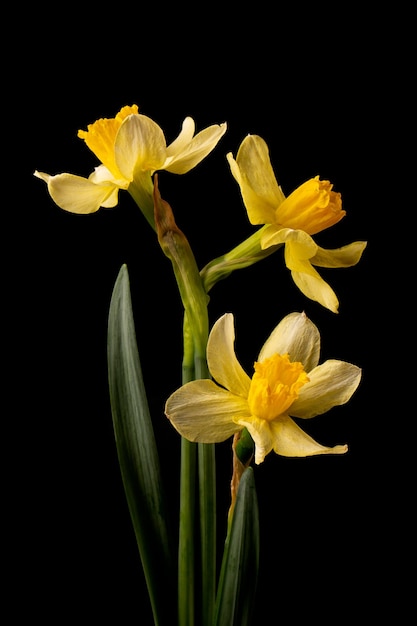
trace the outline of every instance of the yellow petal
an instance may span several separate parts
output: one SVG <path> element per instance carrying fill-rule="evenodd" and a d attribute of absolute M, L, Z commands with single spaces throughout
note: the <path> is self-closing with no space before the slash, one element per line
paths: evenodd
<path fill-rule="evenodd" d="M 274 442 L 273 433 L 271 426 L 272 422 L 269 422 L 251 415 L 248 419 L 243 418 L 238 421 L 240 425 L 247 428 L 255 444 L 255 463 L 259 464 L 263 462 L 266 455 L 270 453 L 273 449 Z"/>
<path fill-rule="evenodd" d="M 122 178 L 121 174 L 116 164 L 114 150 L 114 146 L 117 134 L 124 119 L 130 115 L 137 114 L 138 110 L 137 105 L 123 107 L 114 118 L 102 118 L 87 126 L 87 131 L 82 130 L 78 131 L 78 136 L 85 140 L 86 144 L 99 160 L 103 164 L 109 169 L 116 178 Z"/>
<path fill-rule="evenodd" d="M 244 398 L 248 397 L 250 385 L 250 379 L 241 366 L 236 356 L 234 348 L 235 335 L 233 314 L 229 313 L 219 318 L 213 326 L 208 339 L 207 348 L 207 361 L 209 370 L 213 378 L 221 385 L 233 393 Z"/>
<path fill-rule="evenodd" d="M 332 268 L 349 267 L 353 266 L 358 263 L 368 242 L 358 241 L 333 250 L 328 250 L 318 247 L 315 255 L 311 259 L 311 263 L 317 266 Z"/>
<path fill-rule="evenodd" d="M 277 245 L 281 245 L 285 244 L 286 234 L 290 229 L 285 229 L 280 226 L 274 224 L 270 224 L 263 227 L 261 235 L 261 248 L 266 249 L 272 246 Z"/>
<path fill-rule="evenodd" d="M 40 172 L 36 171 L 35 175 L 47 182 L 49 193 L 56 204 L 61 208 L 72 213 L 85 214 L 96 212 L 101 206 L 111 207 L 116 206 L 118 199 L 118 192 L 119 188 L 111 181 L 96 184 L 90 180 L 82 177 L 66 173 L 53 176 Z"/>
<path fill-rule="evenodd" d="M 306 433 L 288 416 L 279 416 L 281 417 L 270 424 L 273 435 L 273 448 L 276 453 L 282 456 L 291 457 L 304 457 L 325 454 L 342 454 L 346 453 L 348 449 L 347 445 L 339 445 L 332 447 L 324 446 L 318 443 L 310 436 Z"/>
<path fill-rule="evenodd" d="M 120 188 L 127 190 L 129 186 L 129 181 L 124 178 L 116 179 L 111 173 L 104 165 L 99 165 L 101 166 L 96 167 L 92 173 L 88 178 L 89 181 L 96 184 L 107 183 L 111 183 Z"/>
<path fill-rule="evenodd" d="M 317 328 L 309 318 L 303 313 L 291 313 L 282 319 L 267 339 L 258 356 L 258 361 L 262 361 L 276 354 L 284 354 L 288 353 L 291 361 L 298 361 L 302 363 L 306 372 L 308 372 L 318 364 L 320 353 L 320 334 Z"/>
<path fill-rule="evenodd" d="M 318 247 L 312 237 L 303 230 L 296 230 L 289 228 L 285 228 L 274 225 L 269 225 L 262 231 L 261 245 L 263 249 L 276 245 L 291 243 L 291 249 L 286 253 L 294 256 L 294 259 L 310 259 L 317 253 Z"/>
<path fill-rule="evenodd" d="M 324 413 L 331 409 L 332 407 L 344 404 L 349 400 L 359 385 L 361 378 L 361 369 L 354 365 L 343 361 L 335 360 L 328 360 L 308 373 L 310 381 L 300 389 L 299 396 L 291 406 L 289 410 L 290 414 L 296 417 L 307 418 L 311 418 Z"/>
<path fill-rule="evenodd" d="M 164 162 L 166 157 L 166 144 L 165 137 L 161 128 L 150 118 L 140 114 L 129 116 L 123 121 L 117 134 L 114 147 L 116 164 L 123 176 L 131 181 L 133 180 L 135 170 L 148 171 L 152 173 L 160 168 Z"/>
<path fill-rule="evenodd" d="M 327 284 L 314 269 L 308 261 L 297 263 L 298 271 L 291 271 L 292 278 L 297 287 L 305 296 L 327 308 L 334 313 L 338 313 L 339 302 L 335 293 L 328 283 Z"/>
<path fill-rule="evenodd" d="M 276 420 L 269 422 L 252 416 L 248 419 L 240 419 L 239 424 L 247 428 L 255 444 L 255 463 L 259 464 L 263 462 L 266 455 L 273 450 L 279 455 L 287 457 L 304 457 L 322 454 L 344 454 L 348 449 L 346 445 L 339 445 L 332 447 L 324 446 L 318 443 L 310 436 L 306 433 L 287 415 L 281 415 Z"/>
<path fill-rule="evenodd" d="M 187 120 L 192 118 L 186 118 L 185 123 L 186 125 L 179 137 L 168 147 L 166 160 L 161 169 L 177 174 L 182 174 L 186 173 L 193 168 L 205 158 L 215 147 L 228 128 L 226 123 L 211 126 L 198 133 L 195 137 L 189 140 L 191 125 Z"/>
<path fill-rule="evenodd" d="M 237 419 L 249 416 L 247 401 L 241 398 L 220 387 L 210 380 L 196 380 L 183 385 L 168 398 L 165 407 L 165 414 L 179 433 L 188 440 L 204 443 L 214 443 L 224 441 L 243 428 L 237 424 Z"/>
<path fill-rule="evenodd" d="M 292 277 L 296 285 L 305 296 L 321 304 L 333 312 L 337 314 L 339 303 L 336 295 L 330 286 L 325 282 L 314 268 L 311 263 L 319 248 L 310 235 L 301 230 L 295 230 L 287 228 L 282 228 L 272 225 L 264 230 L 261 243 L 263 249 L 279 244 L 285 243 L 285 250 L 284 254 L 286 266 L 291 270 Z"/>
<path fill-rule="evenodd" d="M 266 143 L 262 138 L 256 135 L 248 135 L 242 142 L 237 154 L 235 162 L 230 152 L 227 157 L 232 173 L 238 183 L 250 222 L 254 224 L 274 224 L 276 208 L 284 201 L 285 197 L 276 180 L 269 157 L 269 151 Z"/>
<path fill-rule="evenodd" d="M 195 123 L 192 117 L 186 117 L 183 122 L 182 126 L 181 131 L 177 137 L 167 148 L 166 153 L 167 159 L 171 159 L 188 147 L 194 135 L 195 131 Z"/>

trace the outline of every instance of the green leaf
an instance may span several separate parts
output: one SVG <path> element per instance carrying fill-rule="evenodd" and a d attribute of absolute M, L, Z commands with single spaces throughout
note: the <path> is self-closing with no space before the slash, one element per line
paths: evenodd
<path fill-rule="evenodd" d="M 172 625 L 177 614 L 176 597 L 176 574 L 164 498 L 164 492 L 157 449 L 144 385 L 135 332 L 127 267 L 123 265 L 115 282 L 110 307 L 108 325 L 108 370 L 110 398 L 114 431 L 118 456 L 124 488 L 138 546 L 154 617 L 155 626 Z M 138 618 L 140 618 L 140 606 L 138 606 Z"/>
<path fill-rule="evenodd" d="M 248 467 L 243 473 L 240 481 L 234 510 L 229 532 L 226 541 L 221 568 L 215 614 L 214 626 L 250 626 L 254 605 L 257 583 L 259 564 L 259 518 L 257 497 L 252 467 Z"/>

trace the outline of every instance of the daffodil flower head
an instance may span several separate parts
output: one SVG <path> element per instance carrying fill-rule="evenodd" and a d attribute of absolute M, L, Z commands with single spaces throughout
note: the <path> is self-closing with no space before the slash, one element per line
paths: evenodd
<path fill-rule="evenodd" d="M 146 215 L 149 221 L 153 222 L 152 175 L 159 170 L 165 170 L 177 174 L 184 174 L 194 167 L 210 153 L 226 131 L 226 123 L 211 126 L 195 134 L 195 123 L 191 117 L 186 117 L 183 122 L 181 131 L 177 138 L 168 146 L 162 129 L 150 118 L 140 113 L 137 105 L 124 106 L 114 118 L 103 118 L 89 125 L 86 130 L 79 130 L 78 134 L 101 163 L 88 178 L 65 173 L 54 176 L 35 170 L 35 175 L 46 182 L 51 196 L 59 207 L 75 213 L 93 213 L 101 207 L 115 207 L 118 201 L 118 191 L 121 189 L 129 191 Z"/>
<path fill-rule="evenodd" d="M 236 356 L 234 348 L 235 335 L 233 314 L 226 313 L 213 325 L 207 346 L 207 361 L 212 380 L 197 380 L 187 383 L 174 392 L 166 402 L 165 413 L 178 432 L 187 439 L 203 443 L 214 443 L 223 441 L 246 428 L 255 443 L 255 464 L 262 463 L 269 452 L 274 451 L 281 456 L 300 457 L 324 454 L 343 454 L 348 450 L 347 445 L 325 446 L 318 443 L 298 425 L 294 419 L 308 419 L 324 413 L 336 406 L 346 403 L 358 387 L 361 377 L 361 369 L 353 364 L 338 360 L 328 360 L 319 365 L 320 347 L 320 335 L 318 329 L 304 313 L 292 313 L 283 318 L 264 344 L 255 363 L 252 378 L 244 371 Z"/>
<path fill-rule="evenodd" d="M 264 225 L 261 240 L 261 249 L 267 249 L 273 246 L 285 246 L 285 262 L 298 288 L 309 298 L 318 302 L 337 314 L 339 304 L 336 294 L 321 277 L 314 266 L 329 267 L 350 267 L 359 261 L 367 242 L 358 241 L 334 250 L 325 250 L 316 244 L 312 236 L 338 223 L 347 213 L 342 207 L 341 193 L 333 191 L 333 184 L 316 176 L 303 183 L 286 198 L 276 179 L 270 160 L 268 146 L 262 138 L 256 135 L 248 135 L 241 144 L 235 160 L 230 152 L 227 157 L 232 174 L 238 183 L 250 222 L 254 225 Z"/>

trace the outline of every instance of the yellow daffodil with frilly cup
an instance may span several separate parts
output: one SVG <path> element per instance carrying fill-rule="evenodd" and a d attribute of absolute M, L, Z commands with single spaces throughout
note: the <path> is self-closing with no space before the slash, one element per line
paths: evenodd
<path fill-rule="evenodd" d="M 317 176 L 307 181 L 286 197 L 276 179 L 270 160 L 268 147 L 264 140 L 256 135 L 248 135 L 241 144 L 235 160 L 230 152 L 226 155 L 233 175 L 239 185 L 250 222 L 254 225 L 264 225 L 261 235 L 261 248 L 265 250 L 273 246 L 285 245 L 285 262 L 296 285 L 307 297 L 320 303 L 337 314 L 339 302 L 333 290 L 321 277 L 314 266 L 332 268 L 353 266 L 358 262 L 367 243 L 360 241 L 332 250 L 323 249 L 316 244 L 312 236 L 337 223 L 345 216 L 346 211 L 342 209 L 341 195 L 333 190 L 331 183 Z"/>
<path fill-rule="evenodd" d="M 221 442 L 247 428 L 255 444 L 255 463 L 262 463 L 266 455 L 273 450 L 279 455 L 291 457 L 302 457 L 324 454 L 344 454 L 347 450 L 347 445 L 326 446 L 319 444 L 296 423 L 293 418 L 308 419 L 329 411 L 332 407 L 346 403 L 358 387 L 361 379 L 361 369 L 353 364 L 338 360 L 328 360 L 319 365 L 320 347 L 320 335 L 318 329 L 304 313 L 290 313 L 280 322 L 264 344 L 254 365 L 254 373 L 251 379 L 237 360 L 234 347 L 235 337 L 233 314 L 226 313 L 212 327 L 207 346 L 207 360 L 210 373 L 214 380 L 197 380 L 187 383 L 174 392 L 167 400 L 165 410 L 167 416 L 178 432 L 188 440 L 204 443 Z"/>
<path fill-rule="evenodd" d="M 156 171 L 164 170 L 177 174 L 184 174 L 194 167 L 210 153 L 226 131 L 226 123 L 211 126 L 195 134 L 195 123 L 191 117 L 186 117 L 183 122 L 181 131 L 177 138 L 168 146 L 162 129 L 150 118 L 139 113 L 137 105 L 123 107 L 114 118 L 100 119 L 89 125 L 87 131 L 80 130 L 77 135 L 82 138 L 101 163 L 88 178 L 66 173 L 53 176 L 36 170 L 35 175 L 47 182 L 49 193 L 54 201 L 60 208 L 75 213 L 87 214 L 95 212 L 101 207 L 110 208 L 117 205 L 119 189 L 128 190 L 152 225 L 153 221 L 152 176 Z"/>

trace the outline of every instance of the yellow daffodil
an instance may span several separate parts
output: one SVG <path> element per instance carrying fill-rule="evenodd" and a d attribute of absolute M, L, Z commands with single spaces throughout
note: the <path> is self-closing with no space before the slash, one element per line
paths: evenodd
<path fill-rule="evenodd" d="M 245 372 L 237 359 L 234 348 L 235 335 L 233 315 L 229 313 L 222 316 L 212 327 L 207 346 L 207 360 L 210 373 L 214 380 L 197 380 L 187 383 L 174 392 L 166 402 L 165 413 L 178 432 L 188 440 L 204 443 L 220 443 L 246 427 L 255 443 L 255 463 L 262 463 L 266 455 L 273 450 L 279 455 L 293 457 L 303 457 L 322 454 L 343 454 L 348 450 L 346 445 L 331 447 L 323 446 L 302 430 L 292 418 L 308 419 L 324 413 L 333 407 L 347 402 L 358 386 L 361 378 L 361 369 L 354 365 L 340 360 L 328 360 L 319 365 L 320 337 L 318 329 L 304 313 L 291 313 L 280 322 L 264 344 L 254 365 L 254 373 L 251 379 Z"/>
<path fill-rule="evenodd" d="M 264 140 L 256 135 L 248 135 L 240 146 L 235 160 L 230 152 L 227 157 L 232 173 L 239 185 L 250 222 L 254 225 L 266 225 L 262 231 L 261 244 L 262 250 L 278 245 L 285 245 L 285 262 L 298 288 L 309 298 L 318 302 L 337 314 L 339 304 L 336 295 L 332 289 L 321 277 L 314 266 L 332 268 L 353 266 L 359 261 L 367 242 L 358 241 L 334 250 L 326 250 L 316 244 L 311 236 L 337 223 L 345 216 L 346 211 L 342 209 L 341 194 L 333 191 L 331 182 L 322 180 L 317 176 L 307 181 L 286 198 L 276 179 L 270 160 L 268 147 Z"/>
<path fill-rule="evenodd" d="M 194 135 L 195 123 L 191 117 L 186 117 L 182 125 L 182 130 L 176 139 L 168 146 L 162 129 L 150 118 L 139 113 L 137 105 L 123 107 L 115 117 L 110 119 L 100 119 L 78 133 L 101 163 L 88 178 L 66 173 L 53 176 L 36 170 L 35 175 L 46 182 L 51 196 L 58 206 L 67 211 L 85 214 L 95 212 L 101 207 L 113 207 L 117 205 L 119 189 L 128 190 L 138 202 L 139 206 L 148 203 L 146 210 L 153 211 L 151 175 L 158 170 L 164 170 L 177 174 L 184 174 L 194 167 L 212 151 L 226 130 L 226 123 L 211 126 Z"/>

